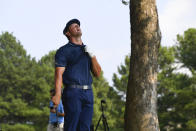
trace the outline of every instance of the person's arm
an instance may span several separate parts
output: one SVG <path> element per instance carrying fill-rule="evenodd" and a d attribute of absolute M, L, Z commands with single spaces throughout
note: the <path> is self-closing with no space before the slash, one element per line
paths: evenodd
<path fill-rule="evenodd" d="M 64 116 L 64 110 L 62 102 L 60 102 L 59 106 L 58 104 L 57 116 L 62 117 Z"/>
<path fill-rule="evenodd" d="M 62 116 L 63 118 L 64 114 L 64 113 L 57 112 L 57 116 Z"/>
<path fill-rule="evenodd" d="M 92 69 L 91 69 L 93 74 L 95 77 L 99 77 L 101 73 L 101 67 L 98 62 L 95 56 L 92 56 L 91 59 L 92 65 Z"/>
<path fill-rule="evenodd" d="M 55 113 L 56 113 L 56 112 L 55 108 L 51 108 L 50 111 L 50 112 Z"/>
<path fill-rule="evenodd" d="M 50 112 L 52 113 L 56 113 L 56 108 L 55 110 L 56 106 L 52 103 L 54 102 L 50 101 Z"/>
<path fill-rule="evenodd" d="M 60 102 L 61 94 L 61 90 L 62 84 L 63 76 L 62 76 L 65 70 L 65 67 L 56 67 L 55 70 L 55 94 L 52 98 L 52 103 L 53 101 L 54 105 L 58 105 Z"/>

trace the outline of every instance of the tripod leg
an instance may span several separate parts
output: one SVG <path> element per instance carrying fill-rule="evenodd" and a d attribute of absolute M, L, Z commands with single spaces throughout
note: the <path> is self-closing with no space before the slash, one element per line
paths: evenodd
<path fill-rule="evenodd" d="M 102 122 L 104 127 L 104 131 L 107 131 L 106 124 L 104 119 L 102 119 Z"/>
<path fill-rule="evenodd" d="M 102 120 L 104 127 L 105 131 L 109 131 L 109 128 L 106 117 L 103 115 L 103 119 Z"/>
<path fill-rule="evenodd" d="M 97 129 L 101 120 L 102 116 L 100 116 L 98 123 L 97 123 L 95 131 L 97 131 Z"/>

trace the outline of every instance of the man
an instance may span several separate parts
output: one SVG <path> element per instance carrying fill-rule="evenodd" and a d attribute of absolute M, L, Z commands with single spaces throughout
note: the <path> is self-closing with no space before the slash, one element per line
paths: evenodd
<path fill-rule="evenodd" d="M 65 119 L 64 131 L 90 131 L 90 127 L 92 119 L 93 111 L 93 100 L 92 83 L 92 79 L 91 72 L 95 77 L 99 77 L 101 73 L 101 68 L 97 61 L 96 57 L 88 51 L 86 47 L 83 43 L 81 38 L 82 34 L 80 27 L 80 21 L 76 19 L 72 19 L 67 23 L 65 28 L 63 31 L 64 35 L 68 38 L 69 42 L 65 45 L 58 49 L 55 56 L 55 87 L 56 93 L 52 100 L 56 106 L 59 104 L 61 96 L 61 91 L 62 81 L 65 87 L 63 93 L 62 99 L 64 107 L 64 110 L 66 114 Z"/>
<path fill-rule="evenodd" d="M 52 101 L 50 101 L 50 109 L 49 124 L 47 130 L 48 131 L 63 131 L 64 121 L 64 111 L 63 106 L 61 100 L 58 106 L 54 105 Z M 52 89 L 51 88 L 50 93 L 51 98 L 55 95 L 55 91 L 56 90 Z"/>

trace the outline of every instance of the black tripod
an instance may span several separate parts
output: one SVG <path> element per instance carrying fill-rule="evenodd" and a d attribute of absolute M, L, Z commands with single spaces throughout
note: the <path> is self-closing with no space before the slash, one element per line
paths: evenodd
<path fill-rule="evenodd" d="M 107 120 L 104 114 L 103 104 L 106 104 L 105 100 L 101 100 L 101 107 L 102 113 L 96 126 L 96 127 L 95 131 L 97 131 L 99 124 L 102 118 L 103 125 L 104 127 L 104 131 L 109 131 L 109 127 L 107 121 Z"/>

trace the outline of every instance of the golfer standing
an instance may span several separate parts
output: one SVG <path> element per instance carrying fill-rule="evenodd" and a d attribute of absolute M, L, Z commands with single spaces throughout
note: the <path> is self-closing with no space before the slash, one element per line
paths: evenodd
<path fill-rule="evenodd" d="M 90 127 L 92 119 L 93 111 L 93 99 L 92 84 L 93 80 L 92 79 L 91 72 L 95 77 L 99 77 L 101 73 L 101 68 L 96 58 L 93 54 L 88 51 L 87 46 L 83 43 L 81 38 L 82 32 L 80 26 L 80 21 L 77 19 L 72 19 L 67 23 L 65 28 L 63 31 L 64 35 L 68 38 L 69 42 L 63 46 L 58 49 L 55 56 L 55 88 L 56 92 L 54 97 L 52 99 L 53 103 L 57 105 L 60 103 L 61 93 L 62 81 L 65 87 L 63 92 L 62 99 L 64 107 L 65 117 L 64 131 L 90 131 Z"/>

